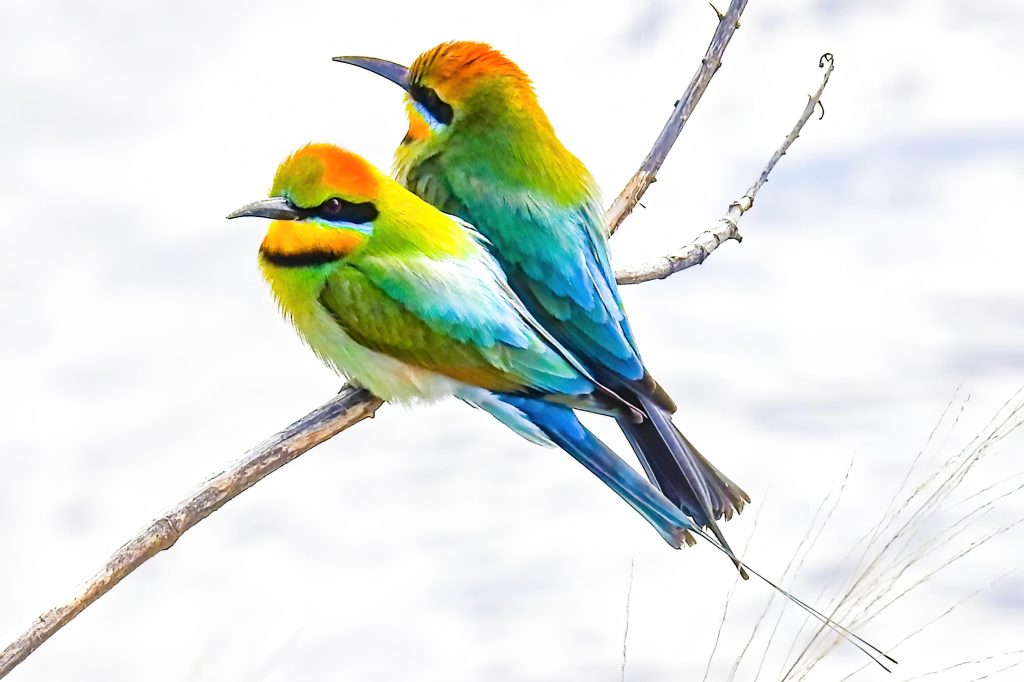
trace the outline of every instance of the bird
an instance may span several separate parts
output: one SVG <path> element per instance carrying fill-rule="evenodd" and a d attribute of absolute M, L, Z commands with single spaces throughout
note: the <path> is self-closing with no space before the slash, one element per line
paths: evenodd
<path fill-rule="evenodd" d="M 641 514 L 673 548 L 693 543 L 693 524 L 679 509 L 580 423 L 574 408 L 629 420 L 642 418 L 638 409 L 591 376 L 579 361 L 542 327 L 509 287 L 484 238 L 472 226 L 429 205 L 356 154 L 329 144 L 308 144 L 289 156 L 278 168 L 269 197 L 235 210 L 227 218 L 258 217 L 272 220 L 259 251 L 259 266 L 284 314 L 316 355 L 334 370 L 388 402 L 405 404 L 453 396 L 489 413 L 527 440 L 567 451 Z"/>
<path fill-rule="evenodd" d="M 509 285 L 544 328 L 583 364 L 589 374 L 642 411 L 641 421 L 619 415 L 618 422 L 650 481 L 699 526 L 709 528 L 722 545 L 729 546 L 716 521 L 740 512 L 750 500 L 746 492 L 713 466 L 671 421 L 677 405 L 645 368 L 621 301 L 610 262 L 598 189 L 591 173 L 559 140 L 535 93 L 531 80 L 518 65 L 486 43 L 458 41 L 442 43 L 420 54 L 409 67 L 374 57 L 344 56 L 333 59 L 371 71 L 404 88 L 409 130 L 395 152 L 394 176 L 400 183 L 443 211 L 471 223 L 487 240 L 488 247 L 506 274 Z"/>
<path fill-rule="evenodd" d="M 588 372 L 585 366 L 541 325 L 511 289 L 484 236 L 468 223 L 427 203 L 356 154 L 331 144 L 313 143 L 296 150 L 278 167 L 268 198 L 254 201 L 230 213 L 226 218 L 256 217 L 272 220 L 257 254 L 259 267 L 283 313 L 314 353 L 333 370 L 390 403 L 418 403 L 452 396 L 489 413 L 533 443 L 562 448 L 635 509 L 675 548 L 694 543 L 693 534 L 699 535 L 739 565 L 740 558 L 693 523 L 685 513 L 580 423 L 576 409 L 628 420 L 643 419 L 643 413 Z M 867 648 L 883 653 L 748 567 L 743 566 L 877 661 Z"/>

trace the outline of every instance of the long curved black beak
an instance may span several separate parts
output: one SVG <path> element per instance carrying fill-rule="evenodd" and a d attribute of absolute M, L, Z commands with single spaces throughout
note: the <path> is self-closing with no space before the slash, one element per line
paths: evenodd
<path fill-rule="evenodd" d="M 408 68 L 390 61 L 370 57 L 352 56 L 333 57 L 333 61 L 357 66 L 383 77 L 408 91 L 409 87 L 408 74 Z"/>
<path fill-rule="evenodd" d="M 275 220 L 300 220 L 304 217 L 301 211 L 285 198 L 279 197 L 273 197 L 248 204 L 229 214 L 226 219 L 232 219 L 242 217 L 260 217 Z"/>

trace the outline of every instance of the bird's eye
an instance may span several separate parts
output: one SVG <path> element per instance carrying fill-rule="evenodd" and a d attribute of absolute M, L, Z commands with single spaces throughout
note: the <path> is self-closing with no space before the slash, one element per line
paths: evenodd
<path fill-rule="evenodd" d="M 309 214 L 317 216 L 324 220 L 335 223 L 350 223 L 359 224 L 371 222 L 377 218 L 378 211 L 372 202 L 351 202 L 338 197 L 331 197 L 312 209 L 307 210 Z"/>
<path fill-rule="evenodd" d="M 434 89 L 418 83 L 415 83 L 409 86 L 409 93 L 414 100 L 420 103 L 433 118 L 441 124 L 448 125 L 452 123 L 454 116 L 454 110 L 449 104 L 442 100 Z"/>
<path fill-rule="evenodd" d="M 319 208 L 322 213 L 331 216 L 335 216 L 341 213 L 343 206 L 342 200 L 336 197 L 332 197 L 322 203 Z"/>

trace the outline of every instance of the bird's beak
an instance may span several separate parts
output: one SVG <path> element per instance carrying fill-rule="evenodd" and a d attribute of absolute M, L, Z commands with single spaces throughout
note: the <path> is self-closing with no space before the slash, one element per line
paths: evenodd
<path fill-rule="evenodd" d="M 283 197 L 273 197 L 255 202 L 246 205 L 228 215 L 227 220 L 246 216 L 267 218 L 274 220 L 301 220 L 304 216 L 293 204 Z"/>
<path fill-rule="evenodd" d="M 408 91 L 409 87 L 408 74 L 409 68 L 386 60 L 369 57 L 351 56 L 333 57 L 333 61 L 357 66 L 381 76 L 398 85 Z"/>

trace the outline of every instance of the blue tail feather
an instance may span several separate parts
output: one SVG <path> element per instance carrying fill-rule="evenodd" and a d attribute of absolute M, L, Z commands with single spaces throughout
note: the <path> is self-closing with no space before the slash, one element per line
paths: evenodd
<path fill-rule="evenodd" d="M 620 458 L 582 424 L 570 408 L 538 399 L 517 396 L 501 395 L 501 400 L 519 410 L 528 421 L 542 431 L 550 440 L 575 458 L 645 518 L 671 546 L 678 548 L 684 543 L 693 545 L 693 538 L 688 534 L 694 527 L 687 517 L 660 492 Z"/>
<path fill-rule="evenodd" d="M 550 441 L 570 454 L 636 510 L 675 548 L 694 543 L 691 531 L 731 558 L 745 579 L 748 570 L 807 613 L 844 638 L 870 657 L 885 670 L 889 671 L 882 658 L 895 663 L 894 659 L 742 562 L 718 533 L 716 539 L 690 521 L 682 510 L 622 460 L 593 434 L 583 426 L 571 408 L 537 398 L 488 393 L 485 401 L 479 394 L 461 396 L 466 400 L 490 412 L 518 432 L 536 442 Z M 687 471 L 695 466 L 704 476 L 713 474 L 721 480 L 706 487 L 717 490 L 721 486 L 731 487 L 730 494 L 745 494 L 707 463 L 679 431 L 672 427 L 673 436 L 663 438 L 678 438 L 693 461 L 689 464 L 676 462 L 680 469 Z M 670 469 L 663 460 L 640 456 L 649 477 L 662 476 Z M 701 516 L 701 505 L 698 501 L 693 516 Z M 717 530 L 712 518 L 711 531 Z"/>

